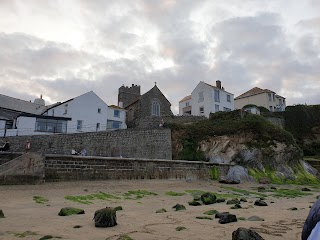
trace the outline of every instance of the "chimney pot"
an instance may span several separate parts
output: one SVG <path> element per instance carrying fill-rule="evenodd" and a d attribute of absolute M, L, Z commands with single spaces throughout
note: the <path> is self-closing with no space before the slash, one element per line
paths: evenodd
<path fill-rule="evenodd" d="M 220 89 L 221 89 L 221 82 L 222 81 L 218 80 L 216 82 L 216 87 Z"/>

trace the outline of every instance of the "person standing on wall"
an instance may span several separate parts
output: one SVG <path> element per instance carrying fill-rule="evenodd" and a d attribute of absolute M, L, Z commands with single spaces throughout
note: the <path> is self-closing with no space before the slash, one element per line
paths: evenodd
<path fill-rule="evenodd" d="M 28 139 L 25 145 L 25 151 L 28 152 L 29 152 L 31 148 L 31 144 L 29 140 Z"/>

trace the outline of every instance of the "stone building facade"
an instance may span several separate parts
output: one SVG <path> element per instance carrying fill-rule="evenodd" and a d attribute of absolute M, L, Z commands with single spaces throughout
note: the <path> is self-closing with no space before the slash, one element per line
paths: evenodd
<path fill-rule="evenodd" d="M 134 99 L 133 97 L 137 89 L 141 87 L 134 85 L 130 88 L 122 86 L 119 90 L 119 94 L 118 97 L 119 105 L 123 104 L 123 107 L 127 110 L 126 123 L 129 128 L 137 127 L 144 128 L 145 124 L 145 119 L 153 120 L 153 118 L 161 122 L 161 117 L 166 116 L 172 116 L 171 104 L 168 100 L 159 89 L 156 85 L 146 93 Z M 129 99 L 134 100 L 128 104 Z M 126 93 L 123 92 L 126 90 Z"/>

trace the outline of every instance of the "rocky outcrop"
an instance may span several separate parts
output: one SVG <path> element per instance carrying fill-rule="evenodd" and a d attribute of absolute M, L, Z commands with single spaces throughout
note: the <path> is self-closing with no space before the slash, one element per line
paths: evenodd
<path fill-rule="evenodd" d="M 248 169 L 253 168 L 259 171 L 265 172 L 266 169 L 271 169 L 275 171 L 276 176 L 282 179 L 294 180 L 295 179 L 293 167 L 302 165 L 307 172 L 313 175 L 317 175 L 317 170 L 313 168 L 308 164 L 302 160 L 302 152 L 297 146 L 292 144 L 288 146 L 284 143 L 275 141 L 267 143 L 262 146 L 257 145 L 252 134 L 243 134 L 242 135 L 210 137 L 206 140 L 201 141 L 199 148 L 204 154 L 207 160 L 212 163 L 227 163 L 236 164 L 236 166 L 230 168 L 228 173 L 224 180 L 227 182 L 239 182 L 254 181 L 253 177 L 249 176 Z"/>
<path fill-rule="evenodd" d="M 299 164 L 299 162 L 302 158 L 302 154 L 300 150 L 297 146 L 293 145 L 288 146 L 284 143 L 274 141 L 266 144 L 260 147 L 255 145 L 254 137 L 250 134 L 244 134 L 240 135 L 211 137 L 201 142 L 199 147 L 202 152 L 204 152 L 206 159 L 213 163 L 235 163 L 242 166 L 254 168 L 260 170 L 264 170 L 267 165 L 275 169 L 280 165 L 287 164 L 285 165 Z"/>

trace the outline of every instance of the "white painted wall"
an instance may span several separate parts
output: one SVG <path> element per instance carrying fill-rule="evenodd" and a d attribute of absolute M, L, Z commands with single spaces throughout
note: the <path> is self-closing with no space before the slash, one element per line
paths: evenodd
<path fill-rule="evenodd" d="M 126 122 L 125 124 L 126 118 L 126 113 L 124 109 L 115 108 L 111 107 L 108 107 L 107 118 L 107 120 L 116 121 L 122 122 L 121 123 L 121 129 L 126 129 L 127 127 Z M 115 111 L 119 111 L 120 114 L 119 117 L 116 117 L 115 115 Z"/>
<path fill-rule="evenodd" d="M 107 131 L 107 123 L 108 119 L 115 121 L 122 121 L 121 128 L 123 129 L 127 128 L 125 122 L 126 118 L 125 109 L 117 109 L 110 107 L 100 98 L 92 91 L 90 91 L 58 106 L 52 108 L 48 110 L 47 115 L 50 116 L 55 116 L 71 118 L 73 120 L 69 121 L 68 120 L 67 133 L 88 132 L 103 131 Z M 114 110 L 120 110 L 120 117 L 114 117 Z M 82 120 L 82 128 L 77 130 L 78 120 Z M 99 127 L 97 130 L 97 123 L 99 123 Z M 97 110 L 100 109 L 100 112 Z"/>
<path fill-rule="evenodd" d="M 247 107 L 245 108 L 244 109 L 244 110 L 253 114 L 260 115 L 260 110 L 256 107 Z"/>
<path fill-rule="evenodd" d="M 72 118 L 72 120 L 68 122 L 67 129 L 67 133 L 88 132 L 101 131 L 105 131 L 106 129 L 108 105 L 101 99 L 92 91 L 90 91 L 71 100 L 67 102 L 48 110 L 47 115 L 50 116 L 56 116 L 63 117 Z M 77 129 L 78 120 L 82 120 L 82 129 Z M 97 123 L 100 123 L 100 127 L 97 130 Z M 99 114 L 98 109 L 101 109 Z"/>
<path fill-rule="evenodd" d="M 210 113 L 212 113 L 216 112 L 215 104 L 219 106 L 219 111 L 225 111 L 224 107 L 225 108 L 229 108 L 232 112 L 234 109 L 234 95 L 221 89 L 211 86 L 203 82 L 200 82 L 193 91 L 191 95 L 192 95 L 191 106 L 192 104 L 192 115 L 197 115 L 195 116 L 203 115 L 207 117 L 209 117 Z M 214 91 L 214 90 L 218 90 L 220 95 L 220 102 L 215 102 Z M 202 102 L 199 98 L 199 93 L 203 92 L 203 100 Z M 200 112 L 200 107 L 204 107 L 204 112 L 202 115 Z M 227 95 L 230 95 L 230 102 L 227 101 Z"/>
<path fill-rule="evenodd" d="M 6 121 L 7 120 L 0 120 L 0 129 L 5 129 Z"/>
<path fill-rule="evenodd" d="M 192 106 L 192 99 L 190 99 L 183 101 L 179 102 L 179 115 L 183 115 L 184 112 L 183 111 L 184 108 L 188 107 L 187 104 L 189 104 L 189 106 Z"/>

